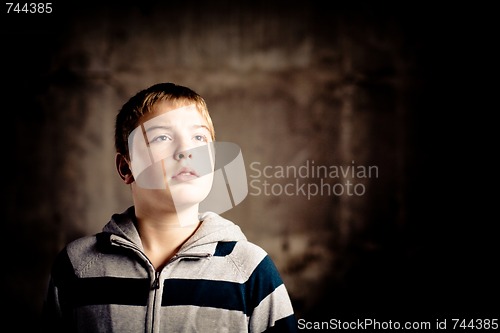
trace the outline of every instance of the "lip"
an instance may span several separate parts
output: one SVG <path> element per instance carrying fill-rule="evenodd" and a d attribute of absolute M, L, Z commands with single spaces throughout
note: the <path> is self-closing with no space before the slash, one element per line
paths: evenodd
<path fill-rule="evenodd" d="M 176 172 L 172 178 L 173 180 L 184 181 L 191 180 L 199 177 L 199 176 L 195 170 L 191 168 L 187 167 L 182 167 L 181 169 Z"/>

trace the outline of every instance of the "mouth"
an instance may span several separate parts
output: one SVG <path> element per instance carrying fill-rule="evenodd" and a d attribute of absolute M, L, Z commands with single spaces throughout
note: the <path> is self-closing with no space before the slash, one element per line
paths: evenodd
<path fill-rule="evenodd" d="M 172 180 L 183 181 L 185 181 L 195 179 L 199 177 L 199 176 L 195 170 L 191 168 L 187 167 L 183 167 L 177 172 L 176 172 L 172 178 Z"/>

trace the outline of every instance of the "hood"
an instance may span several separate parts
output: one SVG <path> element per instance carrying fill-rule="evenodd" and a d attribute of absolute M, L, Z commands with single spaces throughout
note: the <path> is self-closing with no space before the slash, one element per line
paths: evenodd
<path fill-rule="evenodd" d="M 206 248 L 207 245 L 214 244 L 220 241 L 224 242 L 246 240 L 246 238 L 239 226 L 228 220 L 213 212 L 206 212 L 199 215 L 200 222 L 202 221 L 201 225 L 195 233 L 184 243 L 179 252 L 195 251 L 200 248 Z M 114 214 L 108 223 L 103 227 L 103 232 L 123 238 L 139 247 L 142 251 L 143 247 L 136 226 L 135 211 L 133 205 L 122 213 Z"/>

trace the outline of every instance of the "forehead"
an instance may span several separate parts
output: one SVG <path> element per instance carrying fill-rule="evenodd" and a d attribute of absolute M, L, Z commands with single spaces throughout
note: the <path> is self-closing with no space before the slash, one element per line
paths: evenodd
<path fill-rule="evenodd" d="M 151 112 L 144 116 L 142 120 L 142 126 L 146 129 L 161 126 L 176 126 L 206 125 L 206 120 L 202 116 L 195 105 L 191 104 L 179 107 L 177 107 L 167 104 L 157 106 L 152 113 Z"/>
<path fill-rule="evenodd" d="M 161 101 L 155 104 L 150 111 L 144 114 L 140 119 L 140 123 L 143 123 L 154 118 L 176 110 L 183 111 L 191 111 L 193 110 L 201 114 L 194 103 L 190 101 L 177 100 L 176 102 L 170 101 Z"/>

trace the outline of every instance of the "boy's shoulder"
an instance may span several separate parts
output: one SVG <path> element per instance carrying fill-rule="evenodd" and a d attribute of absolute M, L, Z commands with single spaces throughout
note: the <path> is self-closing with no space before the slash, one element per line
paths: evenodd
<path fill-rule="evenodd" d="M 226 263 L 230 263 L 239 273 L 245 280 L 256 274 L 258 272 L 262 270 L 263 266 L 268 266 L 267 262 L 272 262 L 272 260 L 267 252 L 260 246 L 252 242 L 245 239 L 246 240 L 228 241 L 219 241 L 213 255 L 214 259 L 223 259 Z"/>
<path fill-rule="evenodd" d="M 257 244 L 252 241 L 246 239 L 244 240 L 238 240 L 235 245 L 236 250 L 235 255 L 252 256 L 263 257 L 269 254 L 267 252 L 264 248 Z"/>
<path fill-rule="evenodd" d="M 61 250 L 59 254 L 60 260 L 64 260 L 61 258 L 66 258 L 71 264 L 75 271 L 78 271 L 80 266 L 81 267 L 85 266 L 88 262 L 93 261 L 99 256 L 99 252 L 97 249 L 97 234 L 79 237 L 71 241 Z"/>
<path fill-rule="evenodd" d="M 204 222 L 203 230 L 202 233 L 212 233 L 211 239 L 217 241 L 217 245 L 214 254 L 215 257 L 226 256 L 235 260 L 249 260 L 257 258 L 256 260 L 261 260 L 268 255 L 266 250 L 255 242 L 248 239 L 239 226 L 232 221 L 225 218 L 216 213 L 211 212 L 207 212 L 201 218 Z"/>
<path fill-rule="evenodd" d="M 96 246 L 96 235 L 91 236 L 85 236 L 72 240 L 57 253 L 52 268 L 52 274 L 56 276 L 66 275 L 70 272 L 78 272 L 80 267 L 84 267 L 87 262 L 95 260 L 97 253 L 95 250 Z"/>
<path fill-rule="evenodd" d="M 86 253 L 90 251 L 92 252 L 96 246 L 97 240 L 97 234 L 93 234 L 95 235 L 90 235 L 81 237 L 73 240 L 66 245 L 66 250 L 70 257 L 77 256 Z"/>
<path fill-rule="evenodd" d="M 235 258 L 259 257 L 262 258 L 268 254 L 263 248 L 252 241 L 248 240 L 238 225 L 232 221 L 212 212 L 207 212 L 202 217 L 204 224 L 202 233 L 211 233 L 215 236 L 209 236 L 213 240 L 217 240 L 217 245 L 213 256 L 229 256 Z"/>

